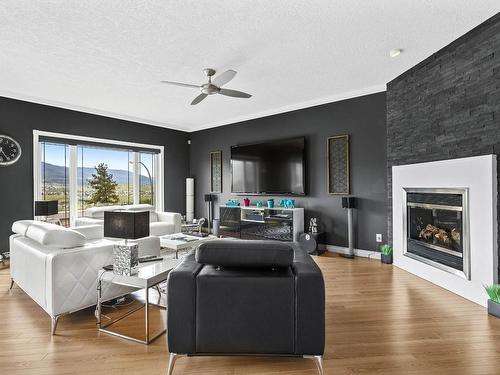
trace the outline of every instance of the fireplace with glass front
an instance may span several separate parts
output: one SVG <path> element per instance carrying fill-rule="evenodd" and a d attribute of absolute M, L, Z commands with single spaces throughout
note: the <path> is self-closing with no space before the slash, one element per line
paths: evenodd
<path fill-rule="evenodd" d="M 405 188 L 403 213 L 405 214 L 404 223 L 404 255 L 470 280 L 470 263 L 468 229 L 468 189 Z"/>

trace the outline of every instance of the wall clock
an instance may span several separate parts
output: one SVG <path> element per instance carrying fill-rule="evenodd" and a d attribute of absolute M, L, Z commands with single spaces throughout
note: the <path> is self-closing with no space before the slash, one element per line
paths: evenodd
<path fill-rule="evenodd" d="M 10 137 L 5 135 L 0 135 L 0 166 L 8 166 L 13 164 L 17 162 L 21 155 L 21 149 L 20 145 L 17 141 Z"/>

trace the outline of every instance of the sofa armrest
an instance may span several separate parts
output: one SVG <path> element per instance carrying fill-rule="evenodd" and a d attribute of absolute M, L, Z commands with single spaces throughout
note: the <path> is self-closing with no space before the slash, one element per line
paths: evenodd
<path fill-rule="evenodd" d="M 296 249 L 294 264 L 292 267 L 295 277 L 296 309 L 296 342 L 295 351 L 297 355 L 323 355 L 325 342 L 325 290 L 323 276 L 320 269 L 310 256 L 300 249 Z"/>
<path fill-rule="evenodd" d="M 203 265 L 197 263 L 193 251 L 169 274 L 168 282 L 167 305 L 169 306 L 167 316 L 168 347 L 170 352 L 182 354 L 194 354 L 196 350 L 196 277 Z"/>
<path fill-rule="evenodd" d="M 25 291 L 30 297 L 46 311 L 50 312 L 47 304 L 46 275 L 46 253 L 39 250 L 40 245 L 33 241 L 19 234 L 10 235 L 10 272 L 11 276 L 19 287 Z"/>
<path fill-rule="evenodd" d="M 172 212 L 162 212 L 156 211 L 158 221 L 176 225 L 175 226 L 174 233 L 180 233 L 181 231 L 181 218 L 182 220 L 181 214 Z"/>
<path fill-rule="evenodd" d="M 75 220 L 75 224 L 74 227 L 88 226 L 91 225 L 99 225 L 103 226 L 104 224 L 104 220 L 102 219 L 98 219 L 87 217 L 80 217 Z"/>
<path fill-rule="evenodd" d="M 84 235 L 85 236 L 87 241 L 103 239 L 104 235 L 104 228 L 103 226 L 98 224 L 93 224 L 95 225 L 88 225 L 73 227 L 72 229 Z"/>

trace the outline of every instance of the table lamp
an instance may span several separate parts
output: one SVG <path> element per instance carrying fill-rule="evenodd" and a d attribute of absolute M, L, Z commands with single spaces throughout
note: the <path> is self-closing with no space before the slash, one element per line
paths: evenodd
<path fill-rule="evenodd" d="M 149 223 L 150 219 L 150 215 L 149 211 L 104 211 L 104 237 L 120 238 L 124 239 L 124 243 L 115 244 L 113 250 L 113 271 L 115 274 L 126 275 L 128 276 L 136 272 L 138 267 L 138 243 L 128 243 L 129 239 L 136 239 L 149 236 L 150 227 Z"/>
<path fill-rule="evenodd" d="M 54 215 L 58 214 L 58 201 L 56 200 L 42 200 L 40 201 L 35 201 L 35 217 L 42 217 L 41 221 L 48 221 L 48 217 Z"/>

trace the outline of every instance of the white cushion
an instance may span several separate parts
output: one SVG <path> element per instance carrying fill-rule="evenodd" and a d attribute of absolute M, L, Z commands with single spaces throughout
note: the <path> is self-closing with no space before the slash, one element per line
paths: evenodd
<path fill-rule="evenodd" d="M 86 238 L 83 234 L 71 229 L 48 223 L 32 223 L 27 230 L 25 236 L 37 242 L 42 245 L 57 248 L 71 248 L 83 246 L 85 244 Z"/>
<path fill-rule="evenodd" d="M 12 226 L 12 232 L 25 236 L 28 228 L 31 224 L 35 222 L 34 220 L 20 220 L 15 222 L 14 222 Z"/>

